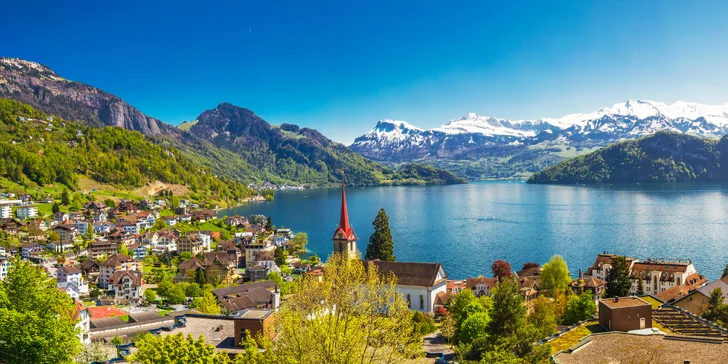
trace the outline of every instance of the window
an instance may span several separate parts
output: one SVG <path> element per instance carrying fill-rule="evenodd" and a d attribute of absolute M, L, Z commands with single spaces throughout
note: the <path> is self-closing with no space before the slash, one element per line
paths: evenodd
<path fill-rule="evenodd" d="M 424 296 L 422 295 L 420 295 L 420 309 L 423 310 L 424 310 Z"/>

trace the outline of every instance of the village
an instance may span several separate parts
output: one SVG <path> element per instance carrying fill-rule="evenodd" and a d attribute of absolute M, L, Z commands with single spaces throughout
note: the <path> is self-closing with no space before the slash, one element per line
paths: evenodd
<path fill-rule="evenodd" d="M 319 257 L 306 254 L 307 235 L 274 225 L 270 217 L 258 215 L 217 217 L 217 212 L 187 200 L 160 196 L 154 200 L 106 202 L 88 200 L 80 210 L 41 216 L 30 194 L 2 193 L 0 229 L 0 280 L 5 280 L 15 258 L 41 266 L 56 282 L 56 287 L 74 302 L 78 340 L 85 346 L 103 342 L 108 353 L 106 360 L 122 361 L 134 351 L 134 338 L 146 332 L 161 336 L 180 333 L 203 337 L 206 343 L 232 356 L 245 352 L 241 345 L 248 335 L 276 339 L 274 320 L 281 305 L 285 303 L 289 283 L 302 277 L 322 281 L 326 269 Z M 489 299 L 504 283 L 512 284 L 530 320 L 536 313 L 564 306 L 533 340 L 551 346 L 548 356 L 552 362 L 575 363 L 598 357 L 626 360 L 655 351 L 677 355 L 690 346 L 691 357 L 698 362 L 728 353 L 728 346 L 719 345 L 728 339 L 728 329 L 704 317 L 705 311 L 716 310 L 728 293 L 728 277 L 708 282 L 690 261 L 671 261 L 630 257 L 606 253 L 596 255 L 594 264 L 572 278 L 563 259 L 557 256 L 546 264 L 530 263 L 515 271 L 508 262 L 496 261 L 490 266 L 493 275 L 451 280 L 444 267 L 437 263 L 404 262 L 373 259 L 363 263 L 375 266 L 380 275 L 390 274 L 396 277 L 396 289 L 412 312 L 420 312 L 431 327 L 423 332 L 420 347 L 425 360 L 443 362 L 468 354 L 457 350 L 455 343 L 476 342 L 487 327 L 481 323 L 480 330 L 466 334 L 461 327 L 477 316 L 464 314 L 461 302 Z M 362 258 L 354 229 L 350 226 L 343 183 L 340 223 L 333 233 L 333 254 L 356 260 Z M 623 270 L 621 294 L 608 293 L 617 270 Z M 64 196 L 44 197 L 44 203 L 58 203 Z M 627 343 L 639 342 L 640 350 L 626 349 Z M 721 301 L 714 303 L 716 292 L 721 292 Z"/>

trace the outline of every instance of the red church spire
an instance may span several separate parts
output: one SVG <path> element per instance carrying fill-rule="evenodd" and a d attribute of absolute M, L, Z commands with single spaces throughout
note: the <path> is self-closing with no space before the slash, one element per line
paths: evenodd
<path fill-rule="evenodd" d="M 352 227 L 350 225 L 346 200 L 345 189 L 345 184 L 344 173 L 342 170 L 341 200 L 342 198 L 341 207 L 341 211 L 339 227 L 335 230 L 334 239 L 357 240 L 357 238 Z"/>
<path fill-rule="evenodd" d="M 342 176 L 341 197 L 342 201 L 341 206 L 341 211 L 340 222 L 339 226 L 347 233 L 351 228 L 349 224 L 349 221 L 346 201 L 345 188 L 345 184 L 344 173 L 342 170 Z"/>

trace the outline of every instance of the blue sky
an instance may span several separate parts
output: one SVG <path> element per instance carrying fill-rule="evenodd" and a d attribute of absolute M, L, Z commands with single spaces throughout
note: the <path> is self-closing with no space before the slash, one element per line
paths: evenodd
<path fill-rule="evenodd" d="M 728 2 L 506 1 L 330 1 L 266 1 L 138 2 L 34 1 L 32 8 L 20 2 L 5 3 L 0 18 L 0 55 L 23 58 L 45 64 L 64 77 L 93 85 L 118 95 L 147 114 L 173 124 L 192 118 L 224 101 L 250 108 L 272 124 L 287 122 L 316 128 L 335 140 L 348 143 L 368 130 L 381 118 L 404 119 L 420 127 L 435 127 L 469 112 L 514 119 L 562 116 L 567 113 L 585 112 L 631 99 L 649 99 L 670 102 L 679 100 L 718 104 L 728 103 Z"/>

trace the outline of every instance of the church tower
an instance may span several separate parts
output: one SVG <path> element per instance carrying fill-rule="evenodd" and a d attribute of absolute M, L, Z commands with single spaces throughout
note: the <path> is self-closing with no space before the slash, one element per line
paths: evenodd
<path fill-rule="evenodd" d="M 342 197 L 341 212 L 339 226 L 335 231 L 332 238 L 334 249 L 334 253 L 342 253 L 347 254 L 349 258 L 357 258 L 358 253 L 356 246 L 356 242 L 358 239 L 352 227 L 350 226 L 346 201 L 344 175 L 342 171 L 341 199 Z"/>

